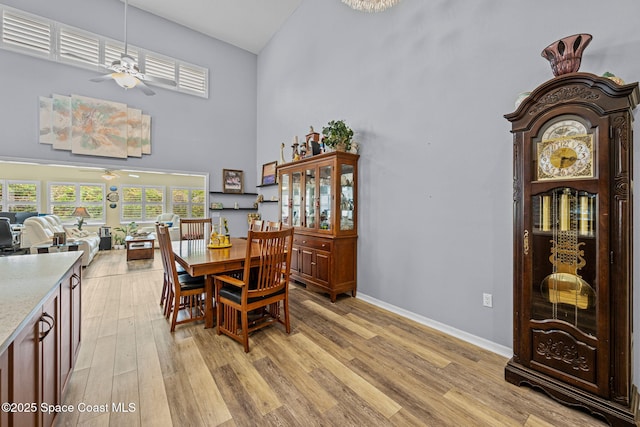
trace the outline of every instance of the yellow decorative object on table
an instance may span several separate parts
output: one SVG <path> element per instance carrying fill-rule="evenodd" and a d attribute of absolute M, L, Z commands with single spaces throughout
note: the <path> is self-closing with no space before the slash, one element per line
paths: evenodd
<path fill-rule="evenodd" d="M 222 231 L 223 224 L 223 220 L 221 217 L 219 225 L 214 225 L 213 230 L 210 237 L 210 241 L 207 247 L 212 249 L 223 248 L 228 248 L 232 246 L 230 242 L 230 236 L 226 233 L 228 233 L 227 221 L 225 217 L 224 220 L 225 235 Z"/>

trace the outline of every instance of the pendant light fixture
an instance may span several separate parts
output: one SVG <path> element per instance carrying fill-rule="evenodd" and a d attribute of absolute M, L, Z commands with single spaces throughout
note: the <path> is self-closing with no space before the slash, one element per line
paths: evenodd
<path fill-rule="evenodd" d="M 401 0 L 342 0 L 342 2 L 346 4 L 352 8 L 356 10 L 368 12 L 380 12 L 385 10 L 397 4 Z"/>

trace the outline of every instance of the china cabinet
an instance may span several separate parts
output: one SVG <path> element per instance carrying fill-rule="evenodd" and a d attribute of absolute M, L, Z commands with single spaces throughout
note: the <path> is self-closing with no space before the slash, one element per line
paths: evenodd
<path fill-rule="evenodd" d="M 514 159 L 514 355 L 505 368 L 506 380 L 517 385 L 525 384 L 541 389 L 563 404 L 581 407 L 615 425 L 635 427 L 637 419 L 637 392 L 632 383 L 632 302 L 632 179 L 633 111 L 639 100 L 638 84 L 619 85 L 609 79 L 586 73 L 568 73 L 544 83 L 532 92 L 514 112 L 505 116 L 512 124 Z"/>
<path fill-rule="evenodd" d="M 310 287 L 329 293 L 332 303 L 340 293 L 351 292 L 354 297 L 356 293 L 357 247 L 357 172 L 358 155 L 342 152 L 332 152 L 314 156 L 297 161 L 278 166 L 280 221 L 286 226 L 293 226 L 295 230 L 291 270 L 291 278 Z"/>

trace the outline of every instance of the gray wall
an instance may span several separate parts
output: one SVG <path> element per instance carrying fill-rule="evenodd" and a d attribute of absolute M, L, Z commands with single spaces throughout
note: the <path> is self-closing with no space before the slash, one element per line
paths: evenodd
<path fill-rule="evenodd" d="M 287 142 L 286 158 L 290 158 L 292 135 L 304 135 L 312 124 L 319 130 L 331 119 L 345 119 L 354 129 L 361 144 L 358 292 L 506 347 L 512 346 L 512 141 L 509 124 L 502 116 L 514 110 L 514 100 L 520 92 L 529 91 L 553 76 L 548 62 L 539 55 L 543 48 L 555 40 L 575 33 L 588 32 L 595 37 L 585 52 L 581 70 L 599 74 L 609 70 L 629 82 L 640 80 L 640 34 L 637 30 L 640 3 L 635 0 L 604 2 L 597 0 L 566 1 L 482 0 L 405 0 L 384 13 L 370 14 L 355 12 L 337 0 L 306 0 L 258 57 L 258 165 L 278 158 L 280 142 Z M 492 293 L 494 308 L 482 308 L 482 293 Z M 636 350 L 636 385 L 640 367 Z M 636 326 L 640 316 L 636 295 Z M 636 221 L 640 211 L 636 197 Z"/>
<path fill-rule="evenodd" d="M 211 191 L 221 191 L 222 168 L 245 170 L 245 191 L 254 191 L 257 182 L 255 145 L 256 137 L 256 55 L 203 35 L 130 6 L 128 17 L 128 43 L 208 68 L 211 89 L 207 99 L 157 88 L 155 96 L 146 96 L 139 90 L 124 91 L 113 82 L 92 83 L 88 80 L 99 73 L 2 50 L 0 52 L 0 156 L 85 163 L 117 167 L 209 172 Z M 76 94 L 125 103 L 152 116 L 152 155 L 124 160 L 74 155 L 69 152 L 52 150 L 51 146 L 38 143 L 38 97 L 53 94 Z M 124 3 L 118 0 L 2 0 L 6 5 L 119 40 L 123 40 L 124 22 Z M 246 230 L 246 213 L 227 213 L 233 221 Z"/>

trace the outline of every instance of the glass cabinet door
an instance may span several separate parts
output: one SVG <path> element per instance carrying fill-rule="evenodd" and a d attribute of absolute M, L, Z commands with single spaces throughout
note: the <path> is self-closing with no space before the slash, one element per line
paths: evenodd
<path fill-rule="evenodd" d="M 354 200 L 354 166 L 349 164 L 341 164 L 340 167 L 340 209 L 340 230 L 354 230 L 355 224 L 355 208 L 356 208 Z"/>
<path fill-rule="evenodd" d="M 303 225 L 308 228 L 316 228 L 316 173 L 315 169 L 307 169 L 305 172 L 305 221 Z"/>
<path fill-rule="evenodd" d="M 302 181 L 301 172 L 294 172 L 292 174 L 291 192 L 292 192 L 291 199 L 292 197 L 291 204 L 292 207 L 291 212 L 292 217 L 291 222 L 292 226 L 301 226 L 301 213 L 302 207 L 301 203 L 302 195 Z"/>
<path fill-rule="evenodd" d="M 597 203 L 597 194 L 566 187 L 553 189 L 545 193 L 534 195 L 532 199 L 533 242 L 531 250 L 533 262 L 531 298 L 531 308 L 532 318 L 536 320 L 560 320 L 572 325 L 584 333 L 595 337 L 597 330 L 596 318 L 597 300 L 596 291 L 597 285 L 597 221 L 596 209 Z"/>
<path fill-rule="evenodd" d="M 332 193 L 331 189 L 332 183 L 332 166 L 330 165 L 319 167 L 319 196 L 318 207 L 320 218 L 319 228 L 323 230 L 332 230 Z"/>
<path fill-rule="evenodd" d="M 281 192 L 280 196 L 281 204 L 281 220 L 284 225 L 291 226 L 289 215 L 289 209 L 291 205 L 290 182 L 290 174 L 282 174 L 280 179 L 281 181 Z"/>

